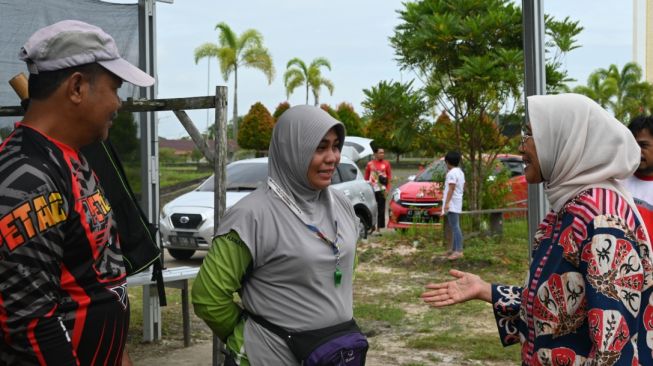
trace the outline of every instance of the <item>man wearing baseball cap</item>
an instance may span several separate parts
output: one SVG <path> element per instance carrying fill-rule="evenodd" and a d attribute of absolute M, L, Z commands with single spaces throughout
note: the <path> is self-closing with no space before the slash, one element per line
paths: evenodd
<path fill-rule="evenodd" d="M 0 145 L 0 279 L 0 339 L 0 365 L 113 365 L 130 364 L 127 357 L 123 357 L 129 322 L 129 305 L 126 286 L 126 274 L 113 212 L 95 175 L 79 148 L 106 138 L 112 121 L 121 105 L 117 92 L 124 80 L 138 86 L 151 86 L 155 80 L 120 57 L 114 39 L 100 28 L 80 21 L 65 20 L 36 31 L 20 50 L 19 57 L 26 62 L 29 73 L 29 108 L 10 136 Z"/>

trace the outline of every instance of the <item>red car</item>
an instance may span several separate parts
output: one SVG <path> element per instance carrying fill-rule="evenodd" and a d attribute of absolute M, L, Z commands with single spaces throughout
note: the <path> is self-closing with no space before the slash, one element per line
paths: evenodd
<path fill-rule="evenodd" d="M 403 229 L 416 225 L 431 225 L 440 221 L 443 190 L 439 182 L 443 181 L 447 171 L 445 162 L 441 159 L 432 163 L 412 180 L 393 190 L 390 203 L 390 213 L 388 228 Z M 524 168 L 521 156 L 508 154 L 497 155 L 497 161 L 501 162 L 505 168 L 511 172 L 510 184 L 511 190 L 508 195 L 505 207 L 527 207 L 527 183 L 524 176 Z"/>

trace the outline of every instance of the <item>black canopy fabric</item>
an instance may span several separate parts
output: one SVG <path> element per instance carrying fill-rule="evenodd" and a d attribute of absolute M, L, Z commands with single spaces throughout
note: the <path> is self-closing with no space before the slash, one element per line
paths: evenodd
<path fill-rule="evenodd" d="M 75 19 L 99 26 L 115 39 L 122 57 L 138 67 L 139 63 L 139 23 L 138 4 L 118 4 L 95 0 L 0 0 L 0 106 L 12 106 L 19 105 L 18 97 L 8 83 L 11 78 L 20 72 L 28 74 L 25 64 L 18 59 L 19 50 L 33 32 L 40 28 L 65 19 Z M 122 98 L 137 97 L 138 89 L 125 82 L 119 93 Z M 5 127 L 20 119 L 14 117 L 0 117 L 0 127 Z"/>

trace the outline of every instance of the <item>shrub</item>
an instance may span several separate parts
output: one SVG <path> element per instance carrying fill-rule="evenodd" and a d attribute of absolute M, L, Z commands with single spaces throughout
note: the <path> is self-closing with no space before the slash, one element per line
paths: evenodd
<path fill-rule="evenodd" d="M 264 105 L 257 101 L 250 109 L 243 119 L 238 136 L 238 143 L 240 147 L 247 149 L 253 149 L 259 151 L 267 150 L 268 149 L 275 120 Z"/>

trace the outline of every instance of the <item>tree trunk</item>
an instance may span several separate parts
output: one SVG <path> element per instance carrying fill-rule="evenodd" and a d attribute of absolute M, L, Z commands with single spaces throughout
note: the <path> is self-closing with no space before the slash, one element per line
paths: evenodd
<path fill-rule="evenodd" d="M 305 104 L 308 105 L 309 105 L 309 90 L 308 77 L 306 80 L 306 100 Z"/>
<path fill-rule="evenodd" d="M 237 94 L 238 84 L 237 65 L 234 69 L 234 92 L 233 119 L 232 121 L 233 125 L 233 129 L 234 139 L 237 145 L 238 137 L 238 111 Z"/>

